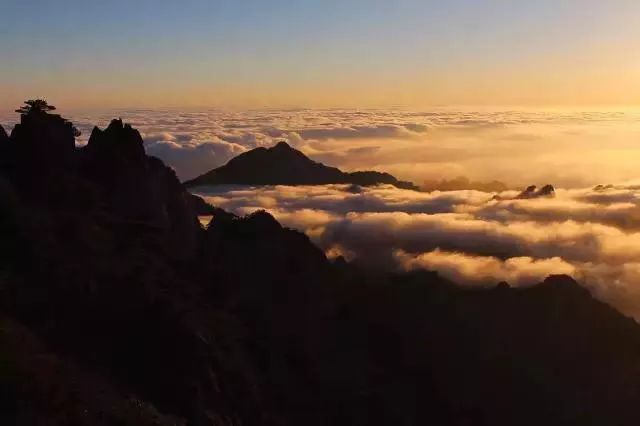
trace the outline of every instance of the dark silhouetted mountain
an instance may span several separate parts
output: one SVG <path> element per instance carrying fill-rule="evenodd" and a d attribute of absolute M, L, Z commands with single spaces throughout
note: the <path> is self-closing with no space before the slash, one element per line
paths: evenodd
<path fill-rule="evenodd" d="M 390 174 L 371 171 L 365 171 L 349 173 L 343 172 L 337 168 L 326 166 L 310 159 L 301 152 L 291 147 L 285 142 L 281 142 L 270 148 L 260 147 L 239 155 L 231 160 L 225 165 L 210 171 L 184 184 L 189 187 L 209 185 L 228 184 L 267 185 L 307 185 L 340 184 L 338 183 L 363 185 L 389 184 L 406 189 L 417 189 L 412 183 L 398 180 Z"/>
<path fill-rule="evenodd" d="M 195 252 L 199 222 L 194 218 L 197 206 L 193 204 L 193 196 L 184 190 L 173 170 L 167 167 L 157 158 L 146 156 L 140 133 L 120 120 L 113 120 L 105 130 L 94 128 L 87 144 L 79 153 L 81 158 L 80 167 L 82 176 L 94 183 L 101 193 L 100 198 L 106 201 L 108 207 L 114 218 L 132 225 L 159 229 L 165 233 L 170 247 L 176 248 L 180 256 Z"/>
<path fill-rule="evenodd" d="M 464 289 L 432 272 L 385 273 L 366 270 L 341 260 L 331 263 L 306 235 L 282 226 L 263 210 L 242 218 L 214 207 L 206 209 L 213 217 L 206 230 L 197 224 L 197 204 L 162 161 L 145 155 L 138 132 L 116 119 L 106 130 L 94 129 L 88 146 L 69 150 L 68 143 L 51 142 L 60 151 L 47 160 L 34 159 L 50 137 L 63 141 L 58 118 L 23 119 L 21 129 L 10 138 L 0 176 L 0 425 L 192 425 L 253 426 L 440 425 L 445 426 L 638 425 L 640 396 L 640 325 L 595 299 L 572 278 L 554 275 L 535 287 L 515 289 L 504 283 L 492 289 Z M 24 183 L 25 175 L 18 170 L 30 170 L 40 190 Z"/>
<path fill-rule="evenodd" d="M 516 198 L 519 199 L 542 198 L 547 197 L 545 198 L 550 198 L 555 196 L 555 188 L 551 185 L 546 185 L 539 189 L 535 185 L 531 185 L 521 192 Z"/>
<path fill-rule="evenodd" d="M 212 215 L 216 212 L 216 208 L 207 202 L 201 197 L 194 194 L 190 194 L 189 197 L 191 205 L 194 210 L 198 216 L 205 216 Z"/>
<path fill-rule="evenodd" d="M 11 138 L 14 142 L 21 162 L 31 165 L 45 168 L 49 167 L 62 168 L 69 166 L 75 151 L 75 142 L 73 124 L 57 115 L 36 111 L 30 114 L 21 114 L 21 122 L 15 125 L 11 133 Z M 32 155 L 37 151 L 40 155 Z"/>

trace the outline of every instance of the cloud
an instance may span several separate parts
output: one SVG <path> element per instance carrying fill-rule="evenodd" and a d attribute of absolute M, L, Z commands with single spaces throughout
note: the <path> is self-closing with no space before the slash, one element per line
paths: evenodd
<path fill-rule="evenodd" d="M 155 140 L 149 141 L 149 136 L 145 137 L 147 142 L 145 147 L 148 154 L 160 158 L 168 164 L 174 169 L 181 180 L 185 180 L 199 175 L 215 167 L 221 166 L 227 162 L 232 158 L 246 150 L 243 146 L 236 144 L 220 140 L 198 143 L 179 143 L 180 138 L 170 134 L 155 135 Z M 163 137 L 163 139 L 157 139 L 157 135 Z"/>
<path fill-rule="evenodd" d="M 427 131 L 427 126 L 415 123 L 409 123 L 404 125 L 392 124 L 368 125 L 356 125 L 348 127 L 334 127 L 308 128 L 295 130 L 295 132 L 305 139 L 323 140 L 328 139 L 374 139 L 397 138 L 411 138 Z"/>
<path fill-rule="evenodd" d="M 479 286 L 494 286 L 497 281 L 507 282 L 513 286 L 530 286 L 541 282 L 548 276 L 552 274 L 561 274 L 574 275 L 576 271 L 575 267 L 558 257 L 543 259 L 536 259 L 529 257 L 514 257 L 504 260 L 491 257 L 473 256 L 461 253 L 445 252 L 438 249 L 430 252 L 418 255 L 413 255 L 400 251 L 395 252 L 395 258 L 405 270 L 419 269 L 436 270 L 446 278 L 462 285 Z"/>
<path fill-rule="evenodd" d="M 504 280 L 515 286 L 532 285 L 550 274 L 567 273 L 577 278 L 599 298 L 614 305 L 626 313 L 640 318 L 640 228 L 637 213 L 640 208 L 640 190 L 633 186 L 620 186 L 605 190 L 583 189 L 557 189 L 555 198 L 512 200 L 519 191 L 506 191 L 501 194 L 504 200 L 494 200 L 492 194 L 472 190 L 423 193 L 386 186 L 356 188 L 346 185 L 320 186 L 222 187 L 210 188 L 202 194 L 216 205 L 243 214 L 263 208 L 271 212 L 286 225 L 304 231 L 331 256 L 342 256 L 374 268 L 393 269 L 423 268 L 436 270 L 448 278 L 465 285 L 488 286 Z"/>
<path fill-rule="evenodd" d="M 141 131 L 149 142 L 170 141 L 188 148 L 198 144 L 224 142 L 241 146 L 246 150 L 261 146 L 270 146 L 281 140 L 285 140 L 314 159 L 348 171 L 378 169 L 419 184 L 427 180 L 449 180 L 462 175 L 474 182 L 502 181 L 512 187 L 524 187 L 534 183 L 543 184 L 549 182 L 559 187 L 582 187 L 611 182 L 623 182 L 637 177 L 636 157 L 640 156 L 640 122 L 638 113 L 597 111 L 474 110 L 438 108 L 432 110 L 418 111 L 395 109 L 357 110 L 337 109 L 237 110 L 207 109 L 196 111 L 138 109 L 70 112 L 59 111 L 70 119 L 84 132 L 79 144 L 85 143 L 94 124 L 105 127 L 112 118 L 121 117 Z M 207 164 L 196 156 L 178 155 L 180 165 L 170 154 L 163 159 L 187 178 L 222 164 L 214 158 Z M 0 124 L 9 129 L 17 118 L 14 113 L 0 114 Z"/>

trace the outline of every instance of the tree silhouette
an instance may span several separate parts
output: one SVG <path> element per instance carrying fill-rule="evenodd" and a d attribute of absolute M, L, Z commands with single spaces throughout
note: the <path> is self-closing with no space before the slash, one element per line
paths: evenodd
<path fill-rule="evenodd" d="M 34 99 L 25 101 L 23 106 L 14 111 L 24 115 L 36 112 L 43 112 L 45 113 L 51 111 L 56 110 L 56 107 L 48 104 L 46 100 L 42 99 Z"/>
<path fill-rule="evenodd" d="M 27 115 L 35 113 L 46 113 L 57 109 L 54 105 L 49 105 L 47 101 L 43 99 L 33 99 L 24 101 L 24 105 L 14 111 L 23 115 Z M 72 125 L 73 136 L 76 138 L 81 136 L 81 131 L 76 127 Z M 71 123 L 67 120 L 63 120 L 67 123 Z"/>

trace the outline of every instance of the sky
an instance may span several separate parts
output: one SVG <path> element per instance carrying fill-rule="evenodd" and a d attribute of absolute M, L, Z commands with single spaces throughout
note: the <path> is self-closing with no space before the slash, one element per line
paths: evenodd
<path fill-rule="evenodd" d="M 232 1 L 198 0 L 170 1 L 4 0 L 0 3 L 0 110 L 29 97 L 46 97 L 67 108 L 116 107 L 366 107 L 468 105 L 572 106 L 637 105 L 640 101 L 640 55 L 635 54 L 640 43 L 640 2 L 633 0 L 447 0 L 290 0 Z"/>

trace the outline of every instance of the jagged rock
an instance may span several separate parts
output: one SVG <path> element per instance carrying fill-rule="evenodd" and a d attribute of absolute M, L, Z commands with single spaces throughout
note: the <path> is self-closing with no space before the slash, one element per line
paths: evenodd
<path fill-rule="evenodd" d="M 535 195 L 537 187 L 534 185 L 530 185 L 532 186 L 529 186 L 516 197 L 516 198 L 520 199 L 533 198 Z"/>
<path fill-rule="evenodd" d="M 143 144 L 143 140 L 139 132 L 131 127 L 129 124 L 124 124 L 121 119 L 113 119 L 104 131 L 94 127 L 85 150 L 92 155 L 98 155 L 108 158 L 110 162 L 115 166 L 129 167 L 136 166 L 143 166 L 146 160 L 146 156 Z"/>
<path fill-rule="evenodd" d="M 534 184 L 528 187 L 517 196 L 516 199 L 527 199 L 548 197 L 550 198 L 555 196 L 555 188 L 551 185 L 546 185 L 538 190 Z"/>
<path fill-rule="evenodd" d="M 221 184 L 274 185 L 314 185 L 348 183 L 360 185 L 390 184 L 405 189 L 418 189 L 410 182 L 400 181 L 388 173 L 369 171 L 346 173 L 336 168 L 323 165 L 308 158 L 301 152 L 291 147 L 285 142 L 280 142 L 273 147 L 269 148 L 260 147 L 239 155 L 231 160 L 226 165 L 210 171 L 184 184 L 190 187 Z"/>
<path fill-rule="evenodd" d="M 555 190 L 553 186 L 548 184 L 544 186 L 537 192 L 536 196 L 539 197 L 554 197 L 555 195 Z"/>
<path fill-rule="evenodd" d="M 173 170 L 163 164 L 161 160 L 146 155 L 141 136 L 137 130 L 119 120 L 113 120 L 105 130 L 94 128 L 87 145 L 82 150 L 82 173 L 98 186 L 108 201 L 107 208 L 121 220 L 157 228 L 166 232 L 169 243 L 181 257 L 193 254 L 196 248 L 196 242 L 200 227 L 191 196 L 181 185 Z"/>

